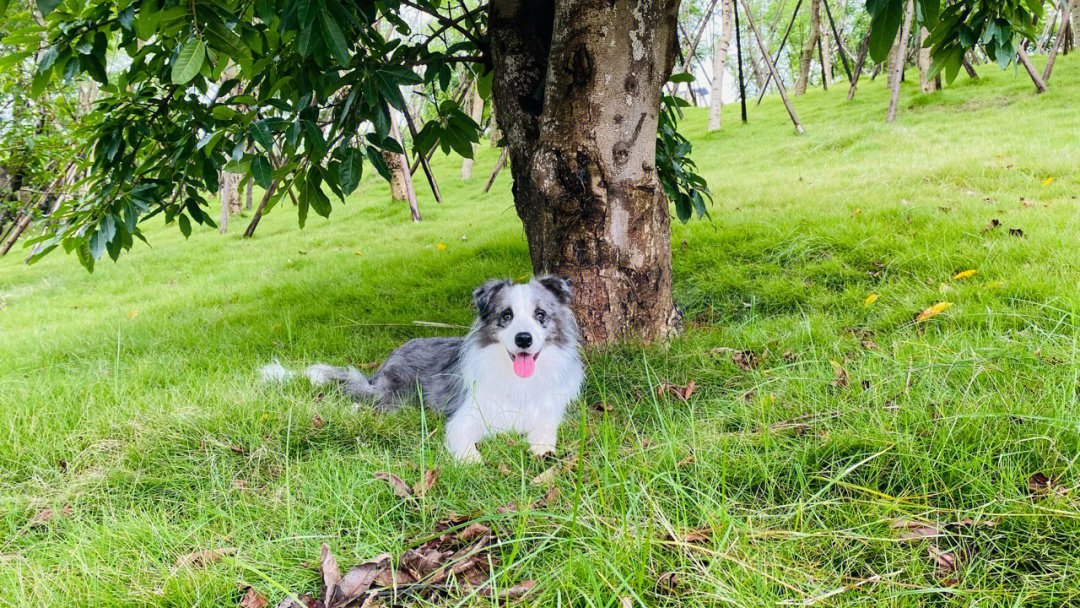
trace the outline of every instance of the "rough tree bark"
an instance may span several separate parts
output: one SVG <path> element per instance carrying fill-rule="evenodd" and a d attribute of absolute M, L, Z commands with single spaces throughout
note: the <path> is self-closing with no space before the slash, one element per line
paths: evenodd
<path fill-rule="evenodd" d="M 794 92 L 795 95 L 801 95 L 805 93 L 807 88 L 810 76 L 810 69 L 812 62 L 814 53 L 817 47 L 820 33 L 820 0 L 812 0 L 810 8 L 811 22 L 809 32 L 800 58 L 799 73 Z"/>
<path fill-rule="evenodd" d="M 468 112 L 473 121 L 479 124 L 482 118 L 484 102 L 479 93 L 475 83 L 471 87 L 472 91 L 470 97 Z M 460 178 L 464 180 L 472 179 L 474 160 L 470 158 L 465 158 L 462 162 L 460 173 Z M 472 146 L 474 156 L 478 146 L 474 143 Z"/>
<path fill-rule="evenodd" d="M 818 29 L 818 41 L 820 52 L 821 67 L 824 81 L 823 85 L 826 89 L 832 83 L 833 65 L 833 53 L 832 48 L 823 16 L 824 12 L 823 2 L 818 2 L 818 13 L 817 17 Z"/>
<path fill-rule="evenodd" d="M 226 233 L 227 229 L 228 218 L 241 212 L 242 206 L 240 194 L 239 190 L 241 181 L 241 174 L 222 171 L 219 177 L 219 189 L 218 194 L 222 207 L 219 230 L 222 234 Z"/>
<path fill-rule="evenodd" d="M 1073 45 L 1074 48 L 1080 44 L 1080 2 L 1074 2 L 1071 7 L 1071 12 L 1070 14 Z"/>
<path fill-rule="evenodd" d="M 727 54 L 733 31 L 732 25 L 733 21 L 732 12 L 734 0 L 720 0 L 721 8 L 720 12 L 721 24 L 720 32 L 716 39 L 713 57 L 713 78 L 710 95 L 710 109 L 708 127 L 708 131 L 715 131 L 721 128 L 723 85 L 726 74 L 726 66 Z"/>
<path fill-rule="evenodd" d="M 573 305 L 584 339 L 593 345 L 624 339 L 651 340 L 667 336 L 681 321 L 671 296 L 670 208 L 656 175 L 655 142 L 661 89 L 674 65 L 678 0 L 565 0 L 554 4 L 524 0 L 491 0 L 489 18 L 494 69 L 493 92 L 499 118 L 510 149 L 516 209 L 523 223 L 535 273 L 553 272 L 569 277 L 574 283 Z"/>
<path fill-rule="evenodd" d="M 421 216 L 418 208 L 412 176 L 406 156 L 401 153 L 383 152 L 383 156 L 391 175 L 390 187 L 392 199 L 396 201 L 408 201 L 412 221 L 416 222 L 421 221 Z M 394 109 L 391 113 L 391 137 L 404 147 L 397 124 L 397 113 Z"/>

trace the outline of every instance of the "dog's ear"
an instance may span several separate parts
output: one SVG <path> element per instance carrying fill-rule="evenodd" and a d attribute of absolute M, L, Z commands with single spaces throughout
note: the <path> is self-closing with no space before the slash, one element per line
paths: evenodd
<path fill-rule="evenodd" d="M 550 275 L 539 278 L 539 283 L 552 292 L 560 303 L 564 304 L 568 304 L 572 295 L 572 283 L 570 279 L 566 277 Z"/>
<path fill-rule="evenodd" d="M 484 316 L 490 309 L 491 304 L 496 294 L 508 284 L 507 280 L 497 279 L 491 279 L 482 285 L 476 288 L 473 293 L 473 301 L 480 315 Z"/>

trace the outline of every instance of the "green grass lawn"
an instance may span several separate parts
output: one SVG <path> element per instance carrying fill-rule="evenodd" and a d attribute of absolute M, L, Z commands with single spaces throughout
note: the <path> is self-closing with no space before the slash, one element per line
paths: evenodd
<path fill-rule="evenodd" d="M 713 190 L 712 219 L 674 227 L 675 298 L 690 324 L 670 345 L 590 353 L 586 393 L 560 431 L 561 459 L 579 455 L 577 468 L 555 476 L 562 497 L 548 507 L 499 515 L 500 504 L 536 501 L 546 490 L 529 482 L 550 465 L 532 459 L 520 437 L 486 441 L 483 466 L 456 466 L 442 448 L 441 420 L 412 409 L 388 415 L 352 411 L 349 400 L 331 393 L 322 398 L 304 382 L 260 387 L 254 369 L 275 356 L 290 366 L 376 362 L 408 338 L 462 333 L 416 325 L 415 321 L 468 325 L 471 289 L 488 277 L 529 274 L 526 246 L 505 172 L 489 195 L 479 193 L 498 155 L 484 145 L 472 181 L 460 182 L 455 159 L 436 162 L 446 202 L 437 205 L 418 176 L 424 222 L 414 225 L 378 179 L 367 174 L 358 194 L 300 231 L 289 204 L 265 217 L 253 240 L 239 238 L 247 219 L 234 219 L 228 235 L 198 228 L 186 243 L 174 226 L 149 228 L 150 243 L 90 274 L 60 252 L 29 268 L 19 247 L 0 266 L 0 606 L 236 606 L 247 583 L 276 601 L 318 588 L 318 547 L 327 542 L 345 568 L 385 551 L 396 555 L 450 514 L 472 514 L 499 530 L 497 584 L 540 580 L 526 604 L 592 606 L 737 604 L 1057 606 L 1080 602 L 1079 332 L 1080 310 L 1080 56 L 1061 58 L 1045 95 L 1037 96 L 1026 74 L 983 65 L 978 83 L 961 77 L 942 92 L 922 96 L 910 71 L 895 124 L 887 125 L 885 79 L 864 83 L 851 103 L 840 85 L 793 100 L 808 133 L 796 137 L 778 98 L 771 96 L 740 125 L 737 106 L 725 107 L 723 131 L 705 135 L 706 109 L 689 110 L 685 123 L 697 161 Z M 372 473 L 392 471 L 411 483 L 435 466 L 443 471 L 430 495 L 400 500 Z M 239 551 L 207 567 L 173 567 L 184 553 L 226 547 Z M 940 525 L 937 538 L 901 541 L 900 521 Z M 654 393 L 660 382 L 697 385 L 688 402 Z M 1032 494 L 1027 480 L 1039 472 L 1050 478 L 1051 491 Z M 953 306 L 921 324 L 912 317 L 940 301 Z M 45 526 L 29 523 L 45 507 L 57 513 Z M 738 366 L 737 351 L 752 351 L 758 366 Z M 946 573 L 930 556 L 936 550 L 957 569 Z M 485 604 L 493 600 L 458 595 L 450 603 Z M 685 543 L 686 530 L 704 527 L 704 538 Z"/>

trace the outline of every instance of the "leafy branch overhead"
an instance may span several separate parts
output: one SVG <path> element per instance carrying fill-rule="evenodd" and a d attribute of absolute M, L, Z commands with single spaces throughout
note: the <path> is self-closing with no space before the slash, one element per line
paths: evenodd
<path fill-rule="evenodd" d="M 924 44 L 929 49 L 933 59 L 929 74 L 931 78 L 944 71 L 947 81 L 952 82 L 962 65 L 966 53 L 982 45 L 990 59 L 1006 67 L 1014 60 L 1019 46 L 1018 37 L 1034 41 L 1038 35 L 1034 28 L 1035 19 L 1043 16 L 1043 2 L 1039 0 L 1003 0 L 995 2 L 984 0 L 956 0 L 949 2 L 938 0 L 914 0 L 916 21 L 930 32 Z M 869 51 L 875 62 L 885 61 L 904 19 L 905 8 L 909 0 L 866 0 L 866 7 L 871 19 Z"/>
<path fill-rule="evenodd" d="M 79 194 L 61 204 L 46 232 L 30 242 L 38 245 L 31 262 L 60 247 L 75 254 L 89 270 L 104 253 L 114 260 L 143 236 L 139 224 L 159 214 L 189 236 L 194 224 L 215 226 L 207 210 L 222 171 L 241 174 L 268 192 L 264 212 L 294 197 L 301 228 L 311 210 L 324 217 L 359 186 L 366 163 L 387 181 L 392 175 L 382 154 L 404 152 L 392 132 L 392 123 L 401 111 L 423 119 L 410 143 L 414 154 L 427 154 L 435 147 L 469 158 L 482 129 L 452 94 L 462 81 L 475 79 L 480 97 L 491 96 L 488 6 L 427 0 L 390 0 L 383 2 L 346 2 L 338 0 L 36 0 L 45 22 L 17 32 L 22 50 L 15 61 L 36 61 L 35 84 L 94 79 L 102 90 L 81 140 L 86 146 L 87 177 L 79 185 Z M 662 184 L 685 220 L 690 207 L 703 214 L 704 183 L 685 156 L 690 146 L 667 120 L 656 145 Z M 425 99 L 424 109 L 409 108 L 406 100 Z M 420 97 L 403 95 L 403 88 L 413 88 Z"/>

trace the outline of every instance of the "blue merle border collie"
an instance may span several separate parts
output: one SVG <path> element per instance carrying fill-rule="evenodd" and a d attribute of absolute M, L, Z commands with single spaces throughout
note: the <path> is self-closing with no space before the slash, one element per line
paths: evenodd
<path fill-rule="evenodd" d="M 475 444 L 487 436 L 504 432 L 521 432 L 527 436 L 532 454 L 539 456 L 554 454 L 558 427 L 568 404 L 578 397 L 585 374 L 580 354 L 579 331 L 570 307 L 571 283 L 567 278 L 544 275 L 521 285 L 505 280 L 491 280 L 474 290 L 473 298 L 478 314 L 466 337 L 413 339 L 392 352 L 370 379 L 354 368 L 315 364 L 305 371 L 313 385 L 336 384 L 346 393 L 363 401 L 372 401 L 378 411 L 392 411 L 419 396 L 424 405 L 447 416 L 444 445 L 455 458 L 469 463 L 482 460 Z M 263 378 L 281 380 L 294 375 L 275 362 L 262 369 Z"/>

